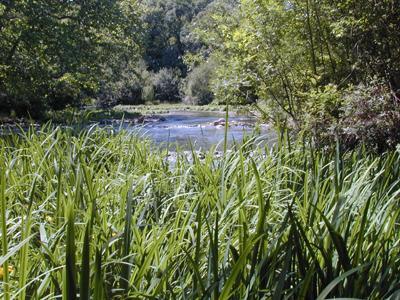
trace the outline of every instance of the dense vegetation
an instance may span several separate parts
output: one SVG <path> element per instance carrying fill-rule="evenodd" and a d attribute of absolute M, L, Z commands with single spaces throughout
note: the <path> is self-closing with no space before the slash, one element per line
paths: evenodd
<path fill-rule="evenodd" d="M 158 150 L 134 136 L 92 129 L 77 136 L 59 129 L 52 131 L 43 127 L 39 132 L 29 132 L 21 136 L 14 135 L 0 142 L 1 166 L 0 187 L 2 247 L 2 294 L 5 298 L 34 299 L 61 296 L 65 299 L 75 299 L 78 293 L 80 299 L 142 298 L 165 299 L 321 299 L 337 297 L 380 299 L 397 299 L 400 287 L 399 204 L 400 152 L 396 151 L 374 158 L 361 150 L 348 153 L 318 151 L 305 144 L 288 145 L 284 139 L 271 151 L 253 147 L 251 141 L 215 161 L 214 151 L 207 152 L 204 159 L 179 154 L 175 163 L 169 161 L 167 151 Z"/>
<path fill-rule="evenodd" d="M 137 6 L 136 1 L 86 1 L 82 3 L 75 1 L 59 1 L 55 3 L 41 0 L 39 1 L 2 1 L 0 5 L 0 110 L 12 110 L 16 115 L 23 114 L 39 115 L 49 108 L 61 109 L 69 105 L 77 106 L 84 103 L 86 99 L 105 88 L 103 83 L 118 78 L 120 71 L 137 60 L 138 48 L 139 22 L 136 14 Z"/>
<path fill-rule="evenodd" d="M 254 1 L 243 0 L 238 8 L 234 18 L 222 15 L 217 23 L 221 39 L 210 38 L 218 43 L 217 49 L 214 53 L 219 59 L 214 90 L 217 99 L 221 101 L 252 102 L 256 101 L 264 106 L 265 117 L 274 123 L 287 124 L 292 128 L 305 130 L 313 134 L 319 144 L 330 144 L 335 135 L 342 136 L 344 144 L 349 147 L 360 142 L 377 141 L 370 146 L 379 150 L 393 145 L 383 143 L 386 139 L 399 141 L 396 127 L 400 120 L 399 110 L 400 64 L 397 58 L 400 54 L 400 10 L 398 1 L 389 0 L 381 1 L 360 1 L 356 0 L 332 1 L 319 0 L 287 1 L 266 0 Z M 370 132 L 364 137 L 363 127 Z"/>
<path fill-rule="evenodd" d="M 400 130 L 400 6 L 398 0 L 99 0 L 1 0 L 0 5 L 0 121 L 15 122 L 21 117 L 42 120 L 51 119 L 57 124 L 32 127 L 0 127 L 0 296 L 6 299 L 270 299 L 400 299 Z M 205 153 L 160 148 L 141 136 L 77 123 L 79 119 L 131 118 L 132 122 L 138 121 L 141 110 L 156 111 L 210 104 L 197 110 L 213 110 L 248 107 L 263 121 L 273 124 L 279 137 L 275 146 L 258 145 L 250 138 L 227 151 L 228 122 L 216 122 L 225 125 L 225 142 L 221 157 L 212 149 Z M 94 106 L 112 111 L 82 109 Z M 161 104 L 154 109 L 143 104 Z"/>
<path fill-rule="evenodd" d="M 372 1 L 348 0 L 335 1 L 315 0 L 282 1 L 274 0 L 154 0 L 84 1 L 62 1 L 54 5 L 41 1 L 2 1 L 0 6 L 0 108 L 4 114 L 38 116 L 49 110 L 91 104 L 107 107 L 117 104 L 136 104 L 183 101 L 189 104 L 225 103 L 236 104 L 257 103 L 265 119 L 271 122 L 312 133 L 319 145 L 329 145 L 336 135 L 341 136 L 347 147 L 374 140 L 370 146 L 379 151 L 390 148 L 399 140 L 395 124 L 399 123 L 400 53 L 400 10 L 397 0 Z M 370 127 L 374 135 L 365 138 L 360 127 Z"/>

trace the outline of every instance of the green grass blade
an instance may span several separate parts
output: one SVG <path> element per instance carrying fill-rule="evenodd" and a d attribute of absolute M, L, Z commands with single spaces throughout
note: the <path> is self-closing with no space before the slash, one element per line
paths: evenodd
<path fill-rule="evenodd" d="M 2 160 L 0 164 L 0 195 L 1 215 L 0 213 L 1 221 L 2 247 L 2 252 L 4 257 L 8 253 L 7 224 L 6 216 L 7 204 L 6 193 L 5 195 L 6 187 L 6 168 Z M 8 263 L 7 259 L 0 264 L 3 268 L 4 276 L 3 274 L 3 279 L 4 299 L 9 300 L 10 298 L 9 274 L 8 267 Z M 3 151 L 0 152 L 1 158 L 5 155 Z"/>
<path fill-rule="evenodd" d="M 248 240 L 248 244 L 246 246 L 245 250 L 240 254 L 239 258 L 235 263 L 233 267 L 230 275 L 226 281 L 220 295 L 220 300 L 225 300 L 230 299 L 232 291 L 232 288 L 235 283 L 235 282 L 241 271 L 245 270 L 246 266 L 246 261 L 248 257 L 249 254 L 253 248 L 255 244 L 256 243 L 260 240 L 261 236 L 258 237 L 253 239 Z"/>
<path fill-rule="evenodd" d="M 86 226 L 82 248 L 82 258 L 80 274 L 80 299 L 89 300 L 90 298 L 90 225 L 89 222 Z"/>
<path fill-rule="evenodd" d="M 319 295 L 316 300 L 325 300 L 326 298 L 329 294 L 338 284 L 349 276 L 359 271 L 367 265 L 363 265 L 349 270 L 342 274 L 336 278 L 330 283 L 328 285 Z"/>
<path fill-rule="evenodd" d="M 74 207 L 73 202 L 69 203 L 67 219 L 66 245 L 65 264 L 65 269 L 63 297 L 64 300 L 72 300 L 76 299 L 77 295 L 77 290 L 76 279 L 77 275 L 76 268 L 76 260 L 75 231 L 75 218 Z"/>
<path fill-rule="evenodd" d="M 126 292 L 128 292 L 129 284 L 130 270 L 131 268 L 129 262 L 129 258 L 131 239 L 131 224 L 133 209 L 133 196 L 132 183 L 130 180 L 128 183 L 128 192 L 126 198 L 125 220 L 125 224 L 123 236 L 123 249 L 122 256 L 126 263 L 122 265 L 121 276 L 121 288 Z"/>

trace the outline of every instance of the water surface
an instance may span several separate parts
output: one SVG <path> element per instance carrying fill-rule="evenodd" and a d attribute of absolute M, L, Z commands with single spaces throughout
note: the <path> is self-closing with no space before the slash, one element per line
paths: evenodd
<path fill-rule="evenodd" d="M 165 120 L 147 124 L 140 128 L 141 132 L 152 140 L 157 144 L 166 145 L 177 145 L 187 149 L 191 143 L 197 149 L 208 149 L 215 145 L 222 145 L 224 140 L 225 128 L 221 119 L 225 119 L 225 113 L 217 112 L 173 112 L 161 115 Z M 251 116 L 233 114 L 229 116 L 229 126 L 227 139 L 229 145 L 242 142 L 244 137 L 256 136 L 260 143 L 270 140 L 273 136 L 272 131 L 266 126 L 256 126 L 256 119 Z M 134 127 L 128 130 L 136 131 L 138 127 Z"/>

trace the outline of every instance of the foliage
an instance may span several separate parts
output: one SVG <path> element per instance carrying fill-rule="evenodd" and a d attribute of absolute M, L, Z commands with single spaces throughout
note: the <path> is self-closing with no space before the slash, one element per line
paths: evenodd
<path fill-rule="evenodd" d="M 398 100 L 387 85 L 379 81 L 374 81 L 368 86 L 362 85 L 354 86 L 339 92 L 335 86 L 331 86 L 322 91 L 309 94 L 306 95 L 311 97 L 310 102 L 314 105 L 308 108 L 307 123 L 304 128 L 305 131 L 309 131 L 314 138 L 316 144 L 322 147 L 328 147 L 335 144 L 335 140 L 339 138 L 342 146 L 348 149 L 354 148 L 358 145 L 364 145 L 370 151 L 381 153 L 390 149 L 394 149 L 400 142 L 400 135 L 398 129 L 398 125 L 400 121 L 400 104 Z"/>
<path fill-rule="evenodd" d="M 217 21 L 217 31 L 223 42 L 217 43 L 210 39 L 209 44 L 216 47 L 213 53 L 220 62 L 213 83 L 216 99 L 225 102 L 227 98 L 231 103 L 256 101 L 266 103 L 268 115 L 278 123 L 287 120 L 299 130 L 308 122 L 304 116 L 308 115 L 307 109 L 318 104 L 313 103 L 316 97 L 324 97 L 326 89 L 331 85 L 337 86 L 339 90 L 345 91 L 348 86 L 361 84 L 368 85 L 369 78 L 376 76 L 386 81 L 395 93 L 399 88 L 399 37 L 400 11 L 394 0 L 388 0 L 383 2 L 351 0 L 333 2 L 309 0 L 293 1 L 259 0 L 255 1 L 242 0 L 236 11 L 228 17 L 214 12 L 213 16 Z M 316 91 L 322 91 L 323 95 L 317 96 Z"/>
<path fill-rule="evenodd" d="M 236 82 L 230 81 L 227 74 L 230 69 L 231 61 L 226 64 L 224 59 L 227 53 L 226 49 L 220 52 L 221 46 L 224 42 L 225 34 L 229 27 L 237 26 L 237 8 L 239 3 L 235 0 L 215 0 L 207 5 L 204 10 L 200 12 L 186 28 L 185 42 L 190 45 L 185 53 L 184 62 L 188 65 L 189 71 L 197 73 L 191 76 L 201 77 L 207 77 L 207 84 L 213 94 L 213 98 L 215 98 L 219 104 L 224 104 L 226 98 L 231 103 L 243 103 L 246 101 L 235 101 L 239 98 L 231 91 L 232 87 Z M 213 67 L 212 73 L 208 74 L 200 74 L 196 68 L 203 65 L 202 69 L 209 73 L 205 64 L 211 62 Z M 189 96 L 186 100 L 192 101 Z M 190 80 L 190 72 L 187 79 Z M 191 94 L 188 90 L 185 94 Z M 220 88 L 221 85 L 227 88 Z"/>
<path fill-rule="evenodd" d="M 153 78 L 154 92 L 154 96 L 156 100 L 163 102 L 167 101 L 172 102 L 176 102 L 180 100 L 179 93 L 179 84 L 180 86 L 179 70 L 175 69 L 168 69 L 162 68 L 159 72 L 155 74 Z"/>
<path fill-rule="evenodd" d="M 113 108 L 114 111 L 131 112 L 149 115 L 160 114 L 166 114 L 172 112 L 180 111 L 181 112 L 185 111 L 192 112 L 226 112 L 226 105 L 217 105 L 213 103 L 206 105 L 201 106 L 197 105 L 186 104 L 181 102 L 178 103 L 166 103 L 143 105 L 119 105 Z M 249 106 L 236 106 L 234 107 L 229 107 L 229 112 L 233 113 L 246 115 L 249 111 Z"/>
<path fill-rule="evenodd" d="M 335 144 L 335 137 L 339 124 L 344 116 L 344 110 L 343 106 L 344 104 L 343 93 L 334 85 L 329 85 L 322 88 L 317 89 L 304 94 L 303 96 L 306 100 L 308 105 L 305 110 L 306 110 L 307 115 L 304 117 L 307 123 L 303 126 L 305 131 L 311 133 L 318 145 L 323 146 L 328 144 L 333 145 Z"/>
<path fill-rule="evenodd" d="M 110 124 L 114 122 L 118 122 L 122 120 L 127 121 L 131 121 L 133 122 L 141 116 L 141 114 L 137 112 L 130 112 L 122 110 L 104 110 L 93 109 L 83 110 L 73 109 L 69 108 L 61 111 L 51 111 L 46 114 L 45 118 L 48 122 L 52 122 L 54 124 L 73 126 L 77 129 L 81 127 L 86 127 L 90 124 L 96 123 L 105 124 Z"/>
<path fill-rule="evenodd" d="M 365 1 L 354 0 L 350 1 L 341 0 L 337 5 L 338 9 L 335 13 L 335 21 L 332 25 L 334 32 L 342 44 L 348 44 L 347 52 L 352 56 L 351 60 L 355 63 L 358 73 L 365 78 L 366 75 L 375 75 L 385 79 L 390 83 L 392 90 L 396 91 L 400 89 L 400 63 L 397 58 L 400 54 L 400 11 L 397 0 L 387 0 L 376 2 L 371 0 Z"/>
<path fill-rule="evenodd" d="M 186 66 L 183 61 L 183 56 L 190 41 L 184 38 L 185 27 L 189 25 L 193 18 L 213 0 L 182 0 L 178 1 L 174 0 L 147 0 L 142 2 L 144 12 L 142 18 L 146 26 L 144 42 L 144 58 L 151 71 L 156 72 L 164 68 L 169 69 L 179 69 L 184 77 L 186 73 Z"/>
<path fill-rule="evenodd" d="M 108 1 L 86 1 L 82 3 L 74 1 L 63 1 L 51 4 L 44 0 L 34 1 L 3 1 L 0 5 L 0 72 L 1 110 L 14 108 L 20 114 L 26 113 L 39 114 L 44 112 L 46 108 L 61 108 L 71 105 L 79 105 L 81 100 L 96 93 L 99 83 L 104 76 L 106 69 L 112 69 L 113 81 L 117 78 L 121 60 L 134 59 L 140 51 L 137 43 L 139 39 L 139 26 L 136 1 L 132 0 Z"/>
<path fill-rule="evenodd" d="M 317 151 L 306 144 L 287 144 L 283 138 L 275 149 L 253 149 L 251 141 L 215 160 L 213 148 L 201 161 L 194 153 L 190 161 L 185 153 L 178 151 L 176 162 L 168 162 L 168 151 L 155 149 L 140 137 L 124 133 L 113 135 L 107 130 L 90 129 L 79 134 L 59 129 L 44 129 L 11 135 L 0 140 L 0 187 L 2 247 L 4 253 L 0 258 L 4 274 L 0 294 L 8 298 L 78 297 L 100 299 L 123 298 L 212 298 L 217 299 L 269 298 L 308 299 L 343 298 L 396 299 L 400 282 L 399 223 L 399 180 L 400 153 L 398 149 L 374 158 L 363 151 L 340 153 L 340 147 L 335 151 Z"/>
<path fill-rule="evenodd" d="M 100 88 L 96 95 L 96 106 L 104 108 L 114 106 L 118 104 L 125 104 L 129 105 L 142 104 L 144 103 L 143 95 L 143 90 L 146 86 L 147 78 L 148 77 L 146 67 L 142 61 L 138 62 L 129 61 L 127 64 L 121 64 L 121 69 L 118 76 L 113 79 L 114 73 L 110 67 L 105 72 L 106 76 L 100 83 Z"/>
<path fill-rule="evenodd" d="M 193 69 L 188 75 L 185 80 L 183 90 L 182 92 L 184 96 L 184 102 L 189 104 L 202 105 L 208 104 L 212 102 L 213 98 L 213 94 L 211 90 L 210 82 L 215 68 L 215 61 L 210 60 L 193 68 Z"/>
<path fill-rule="evenodd" d="M 400 102 L 394 97 L 387 85 L 380 83 L 369 86 L 365 86 L 361 85 L 349 92 L 345 97 L 344 112 L 344 116 L 341 122 L 343 132 L 348 144 L 350 141 L 352 145 L 363 144 L 379 153 L 395 148 L 400 142 L 400 133 L 398 129 L 400 122 Z"/>

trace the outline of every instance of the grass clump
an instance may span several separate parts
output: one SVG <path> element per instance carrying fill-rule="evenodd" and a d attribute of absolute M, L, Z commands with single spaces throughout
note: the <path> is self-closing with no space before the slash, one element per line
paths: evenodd
<path fill-rule="evenodd" d="M 289 144 L 282 141 L 273 149 L 253 148 L 250 142 L 216 161 L 211 150 L 201 161 L 195 154 L 192 159 L 179 152 L 173 167 L 168 161 L 167 150 L 157 150 L 137 136 L 92 128 L 77 135 L 68 130 L 44 128 L 0 139 L 0 155 L 1 244 L 2 254 L 0 260 L 4 273 L 0 289 L 3 297 L 15 299 L 39 299 L 58 297 L 65 299 L 108 299 L 143 298 L 166 299 L 321 299 L 337 297 L 381 299 L 397 299 L 400 290 L 399 203 L 400 154 L 398 150 L 374 158 L 362 150 L 342 154 L 339 149 L 326 152 L 316 151 L 306 144 Z M 14 266 L 10 275 L 7 266 Z"/>

